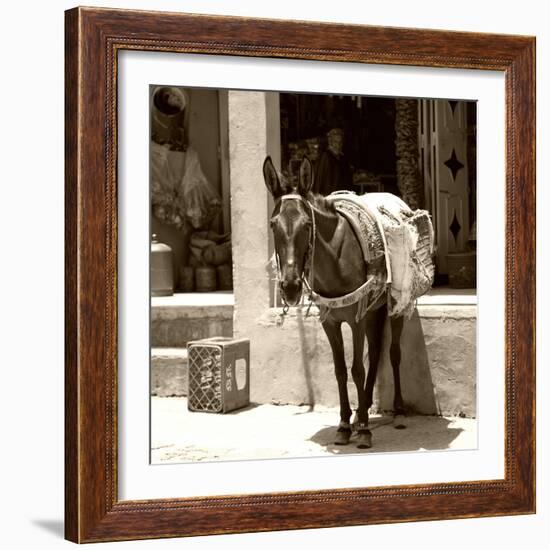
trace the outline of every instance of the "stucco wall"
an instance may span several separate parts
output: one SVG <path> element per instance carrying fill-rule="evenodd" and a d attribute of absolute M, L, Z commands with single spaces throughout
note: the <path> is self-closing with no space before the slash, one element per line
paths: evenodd
<path fill-rule="evenodd" d="M 421 305 L 411 320 L 406 323 L 402 339 L 403 356 L 401 369 L 404 395 L 408 405 L 414 411 L 431 414 L 475 416 L 476 403 L 476 310 L 475 306 L 462 306 L 458 307 Z M 252 400 L 260 403 L 338 405 L 337 385 L 333 372 L 331 352 L 317 315 L 305 318 L 303 312 L 292 310 L 284 318 L 279 310 L 267 308 L 256 322 L 247 327 L 241 319 L 241 335 L 251 339 L 251 384 Z M 187 360 L 184 346 L 187 341 L 214 336 L 233 336 L 233 305 L 203 307 L 160 307 L 157 303 L 152 310 L 152 391 L 154 395 L 186 395 Z M 393 391 L 393 377 L 388 359 L 389 341 L 385 340 L 383 360 L 375 389 L 375 408 L 385 410 L 392 409 Z M 351 330 L 345 325 L 343 330 L 346 347 L 347 365 L 351 364 Z M 350 375 L 349 392 L 352 402 L 356 402 L 356 390 Z M 364 361 L 368 367 L 368 352 Z"/>
<path fill-rule="evenodd" d="M 475 305 L 451 309 L 440 306 L 422 306 L 405 325 L 402 337 L 402 358 L 401 369 L 402 391 L 406 404 L 412 411 L 426 414 L 461 415 L 472 417 L 476 414 L 475 340 L 476 336 Z M 330 347 L 316 314 L 306 318 L 303 311 L 291 310 L 284 318 L 278 310 L 272 309 L 267 311 L 247 327 L 241 322 L 241 333 L 251 339 L 251 400 L 258 402 L 304 404 L 330 406 L 338 405 L 338 394 Z M 393 380 L 388 350 L 389 342 L 387 325 L 383 353 L 375 394 L 374 409 L 391 411 L 393 400 Z M 345 326 L 344 335 L 348 370 L 351 366 L 351 331 Z M 352 403 L 356 403 L 356 390 L 350 373 L 348 389 Z"/>

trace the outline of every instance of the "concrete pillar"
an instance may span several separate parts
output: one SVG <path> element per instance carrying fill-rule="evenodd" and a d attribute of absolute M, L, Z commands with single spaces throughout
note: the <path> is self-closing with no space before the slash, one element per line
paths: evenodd
<path fill-rule="evenodd" d="M 272 159 L 274 165 L 277 170 L 282 171 L 281 146 L 280 104 L 280 96 L 278 92 L 265 92 L 266 102 L 267 150 Z M 270 217 L 274 207 L 274 202 L 270 193 L 267 193 L 268 197 L 267 204 L 267 215 Z M 273 234 L 269 230 L 268 252 L 270 258 L 274 252 L 274 247 Z M 275 305 L 272 300 L 270 303 L 271 306 Z M 271 298 L 274 297 L 272 292 Z"/>
<path fill-rule="evenodd" d="M 250 329 L 270 305 L 269 294 L 269 282 L 266 267 L 269 258 L 268 243 L 269 239 L 268 234 L 269 227 L 267 209 L 268 193 L 263 181 L 262 166 L 265 158 L 268 153 L 267 136 L 266 94 L 261 92 L 241 91 L 228 91 L 228 97 L 230 189 L 235 310 L 234 308 L 234 330 L 235 336 L 249 337 Z"/>

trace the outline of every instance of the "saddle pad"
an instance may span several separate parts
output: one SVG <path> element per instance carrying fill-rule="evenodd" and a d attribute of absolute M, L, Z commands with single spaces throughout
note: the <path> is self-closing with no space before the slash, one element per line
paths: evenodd
<path fill-rule="evenodd" d="M 368 263 L 385 254 L 387 273 L 387 282 L 391 299 L 388 304 L 389 315 L 404 315 L 410 318 L 415 306 L 415 300 L 429 290 L 433 282 L 434 266 L 432 258 L 434 246 L 434 233 L 429 213 L 424 210 L 413 211 L 398 197 L 389 193 L 371 193 L 360 196 L 350 192 L 338 192 L 328 196 L 327 200 L 335 203 L 335 207 L 351 224 L 359 239 L 365 260 Z"/>
<path fill-rule="evenodd" d="M 351 201 L 345 200 L 340 200 L 335 203 L 336 210 L 346 218 L 354 230 L 359 240 L 366 263 L 370 263 L 381 256 L 385 255 L 386 246 L 383 232 L 375 216 L 374 216 L 362 206 Z"/>

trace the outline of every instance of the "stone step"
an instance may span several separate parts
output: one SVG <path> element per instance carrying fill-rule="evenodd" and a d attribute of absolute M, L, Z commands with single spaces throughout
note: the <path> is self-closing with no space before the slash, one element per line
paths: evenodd
<path fill-rule="evenodd" d="M 184 348 L 189 341 L 216 336 L 233 336 L 233 316 L 234 304 L 233 295 L 228 293 L 194 293 L 192 294 L 177 294 L 167 297 L 152 297 L 151 312 L 151 345 L 156 348 Z"/>
<path fill-rule="evenodd" d="M 157 348 L 151 349 L 151 395 L 159 397 L 177 397 L 186 396 L 188 391 L 187 364 L 187 348 Z"/>

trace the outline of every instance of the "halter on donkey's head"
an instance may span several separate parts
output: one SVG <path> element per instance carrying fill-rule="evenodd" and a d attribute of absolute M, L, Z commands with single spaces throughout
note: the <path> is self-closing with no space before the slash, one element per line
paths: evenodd
<path fill-rule="evenodd" d="M 264 162 L 263 169 L 265 184 L 275 200 L 275 209 L 282 211 L 286 201 L 293 201 L 304 205 L 309 219 L 310 225 L 307 249 L 304 257 L 304 261 L 299 274 L 299 281 L 308 292 L 309 298 L 308 315 L 312 300 L 313 272 L 315 248 L 315 219 L 313 207 L 306 197 L 312 187 L 313 181 L 311 161 L 305 156 L 300 167 L 300 173 L 297 185 L 292 186 L 281 180 L 276 172 L 269 155 Z M 275 243 L 275 255 L 278 281 L 282 299 L 284 303 L 283 313 L 287 312 L 290 305 L 285 294 L 283 271 L 279 250 L 277 250 L 277 243 Z M 292 258 L 292 263 L 296 260 Z"/>

